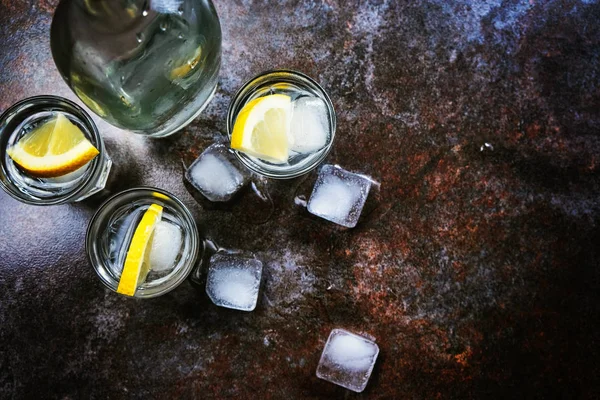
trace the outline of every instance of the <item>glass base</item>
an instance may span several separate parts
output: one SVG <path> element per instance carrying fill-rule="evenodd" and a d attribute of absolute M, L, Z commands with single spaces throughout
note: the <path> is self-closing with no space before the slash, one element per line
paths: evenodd
<path fill-rule="evenodd" d="M 73 202 L 78 202 L 88 198 L 104 189 L 109 176 L 112 165 L 112 161 L 110 157 L 106 156 L 105 159 L 104 164 L 96 182 L 90 189 L 90 190 L 73 200 Z"/>

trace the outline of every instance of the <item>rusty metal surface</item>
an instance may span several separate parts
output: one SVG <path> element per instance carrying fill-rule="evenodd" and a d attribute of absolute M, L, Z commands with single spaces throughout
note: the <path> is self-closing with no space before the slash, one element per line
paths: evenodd
<path fill-rule="evenodd" d="M 331 1 L 216 1 L 224 32 L 224 56 L 218 92 L 206 111 L 178 136 L 156 142 L 122 132 L 98 121 L 115 166 L 107 192 L 81 204 L 44 208 L 23 205 L 0 192 L 0 398 L 113 398 L 366 399 L 597 398 L 600 394 L 598 359 L 600 212 L 600 2 L 592 0 L 538 1 L 501 0 Z M 332 97 L 338 116 L 337 140 L 327 162 L 370 174 L 381 183 L 356 229 L 345 230 L 312 216 L 294 203 L 294 196 L 308 192 L 315 176 L 265 184 L 275 206 L 261 204 L 249 190 L 228 208 L 197 202 L 182 181 L 183 168 L 225 130 L 225 117 L 230 98 L 242 83 L 260 71 L 279 67 L 298 69 L 317 79 Z M 188 282 L 164 297 L 146 301 L 127 300 L 104 289 L 85 257 L 83 240 L 88 219 L 107 194 L 140 184 L 157 186 L 175 193 L 191 208 L 204 234 L 223 246 L 255 251 L 265 264 L 265 278 L 257 309 L 250 314 L 214 307 L 203 291 Z M 56 1 L 0 0 L 0 112 L 22 98 L 39 94 L 55 94 L 76 99 L 55 70 L 49 47 L 49 26 Z M 365 393 L 356 395 L 314 376 L 320 353 L 332 327 L 375 336 L 382 352 Z"/>

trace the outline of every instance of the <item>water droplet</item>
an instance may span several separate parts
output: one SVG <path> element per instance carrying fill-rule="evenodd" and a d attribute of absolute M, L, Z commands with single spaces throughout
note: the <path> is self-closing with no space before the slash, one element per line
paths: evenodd
<path fill-rule="evenodd" d="M 149 14 L 148 13 L 149 6 L 147 1 L 145 1 L 142 8 L 142 16 L 145 17 Z"/>
<path fill-rule="evenodd" d="M 301 207 L 306 207 L 307 205 L 307 201 L 305 196 L 304 195 L 300 195 L 296 197 L 295 197 L 294 201 L 296 205 L 303 206 Z"/>
<path fill-rule="evenodd" d="M 161 31 L 165 32 L 167 30 L 168 26 L 167 22 L 166 21 L 162 21 L 159 26 Z"/>
<path fill-rule="evenodd" d="M 125 76 L 121 76 L 120 78 L 120 82 L 123 83 L 125 82 L 126 78 Z"/>
<path fill-rule="evenodd" d="M 144 34 L 140 32 L 136 34 L 136 38 L 139 44 L 140 43 L 144 40 Z"/>
<path fill-rule="evenodd" d="M 251 182 L 251 187 L 254 192 L 261 200 L 265 201 L 269 201 L 270 199 L 269 193 L 265 191 L 263 194 L 263 192 L 259 186 L 260 184 L 260 182 L 258 186 L 255 182 Z"/>
<path fill-rule="evenodd" d="M 493 145 L 489 143 L 485 142 L 480 148 L 480 151 L 489 150 L 493 151 L 494 149 Z"/>
<path fill-rule="evenodd" d="M 206 238 L 204 242 L 205 243 L 205 247 L 208 251 L 215 252 L 215 253 L 221 249 L 222 249 L 218 244 L 209 238 Z"/>
<path fill-rule="evenodd" d="M 183 39 L 184 37 L 184 35 L 180 33 L 178 36 L 179 39 Z"/>

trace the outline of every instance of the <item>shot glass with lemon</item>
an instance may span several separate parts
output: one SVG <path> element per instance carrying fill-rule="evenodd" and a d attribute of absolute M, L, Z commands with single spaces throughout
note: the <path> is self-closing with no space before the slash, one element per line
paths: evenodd
<path fill-rule="evenodd" d="M 54 96 L 39 96 L 24 100 L 12 106 L 0 116 L 0 186 L 13 197 L 23 202 L 36 205 L 52 205 L 82 200 L 104 188 L 112 163 L 105 150 L 103 142 L 94 123 L 87 113 L 74 103 L 66 99 Z"/>
<path fill-rule="evenodd" d="M 336 124 L 335 113 L 330 98 L 320 85 L 304 74 L 288 70 L 277 70 L 263 73 L 249 81 L 238 91 L 229 108 L 227 126 L 231 146 L 242 163 L 251 170 L 266 177 L 281 179 L 297 177 L 310 171 L 323 161 L 331 149 L 335 134 Z"/>
<path fill-rule="evenodd" d="M 126 190 L 112 197 L 102 204 L 90 222 L 86 236 L 86 250 L 88 258 L 104 285 L 111 290 L 128 297 L 149 298 L 162 295 L 177 287 L 192 271 L 202 246 L 194 220 L 188 209 L 173 195 L 157 188 L 143 187 Z"/>

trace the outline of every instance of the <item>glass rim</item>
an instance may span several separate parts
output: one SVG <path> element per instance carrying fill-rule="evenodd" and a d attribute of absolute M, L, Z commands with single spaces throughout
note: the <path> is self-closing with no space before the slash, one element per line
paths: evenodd
<path fill-rule="evenodd" d="M 97 179 L 105 163 L 103 159 L 106 155 L 105 145 L 97 127 L 90 115 L 80 106 L 71 100 L 60 96 L 52 95 L 40 95 L 29 97 L 21 100 L 12 105 L 0 114 L 0 138 L 4 135 L 3 125 L 11 120 L 16 116 L 27 110 L 28 106 L 37 104 L 41 102 L 47 103 L 41 109 L 57 106 L 64 110 L 62 103 L 73 109 L 66 111 L 75 115 L 82 120 L 91 136 L 92 144 L 97 148 L 99 152 L 98 156 L 91 160 L 92 166 L 86 177 L 78 187 L 61 195 L 45 199 L 33 199 L 20 190 L 8 178 L 7 181 L 11 184 L 5 184 L 4 179 L 0 179 L 0 187 L 13 198 L 26 204 L 43 206 L 63 204 L 80 197 L 92 182 Z M 6 176 L 3 165 L 5 160 L 0 160 L 0 175 Z M 5 149 L 1 151 L 4 153 Z"/>
<path fill-rule="evenodd" d="M 299 169 L 281 172 L 268 171 L 264 169 L 250 159 L 244 154 L 238 151 L 234 150 L 233 151 L 239 161 L 247 168 L 253 172 L 265 177 L 275 179 L 292 179 L 303 175 L 313 170 L 324 161 L 332 149 L 335 137 L 337 125 L 336 113 L 331 99 L 328 94 L 319 83 L 304 73 L 291 69 L 269 69 L 258 74 L 246 81 L 234 95 L 228 109 L 226 123 L 227 136 L 230 140 L 237 114 L 241 111 L 240 106 L 243 97 L 263 80 L 268 78 L 270 75 L 285 74 L 306 82 L 318 92 L 322 100 L 326 103 L 331 119 L 331 139 L 326 147 L 320 150 L 318 156 L 313 161 Z"/>
<path fill-rule="evenodd" d="M 101 222 L 100 217 L 106 218 L 113 214 L 102 215 L 106 209 L 112 206 L 117 205 L 119 200 L 126 195 L 139 193 L 149 195 L 158 194 L 164 196 L 178 206 L 180 210 L 175 209 L 175 211 L 181 211 L 181 218 L 190 226 L 191 258 L 183 265 L 179 269 L 172 278 L 155 287 L 146 289 L 138 295 L 130 296 L 125 296 L 127 297 L 144 299 L 157 297 L 167 293 L 179 286 L 192 272 L 204 248 L 204 243 L 200 238 L 196 223 L 193 216 L 187 206 L 175 195 L 165 190 L 150 186 L 141 186 L 124 190 L 112 195 L 99 206 L 90 220 L 87 227 L 85 237 L 85 246 L 86 256 L 89 262 L 105 287 L 118 294 L 115 289 L 118 285 L 118 281 L 113 282 L 99 271 L 108 269 L 97 253 L 95 244 L 98 238 L 93 237 L 94 230 Z"/>

